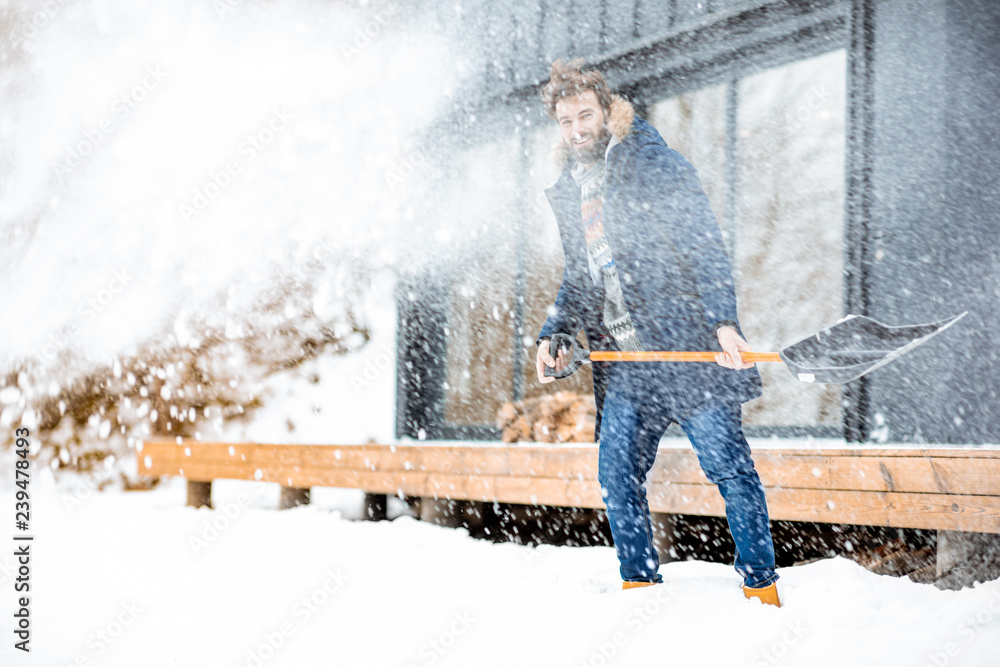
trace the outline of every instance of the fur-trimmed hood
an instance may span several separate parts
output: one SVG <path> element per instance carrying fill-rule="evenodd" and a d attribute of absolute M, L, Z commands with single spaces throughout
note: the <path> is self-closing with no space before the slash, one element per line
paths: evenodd
<path fill-rule="evenodd" d="M 613 94 L 606 122 L 609 131 L 620 140 L 624 140 L 631 132 L 635 114 L 634 107 L 629 101 L 617 94 Z M 570 148 L 560 137 L 553 146 L 552 152 L 553 160 L 558 168 L 562 170 L 570 159 Z"/>
<path fill-rule="evenodd" d="M 655 127 L 637 115 L 628 101 L 614 95 L 608 112 L 607 129 L 622 142 L 608 151 L 600 220 L 620 278 L 620 291 L 644 350 L 720 350 L 715 326 L 733 322 L 740 332 L 731 267 L 720 228 L 694 168 L 681 154 L 669 147 Z M 583 328 L 593 350 L 611 339 L 603 320 L 604 297 L 594 283 L 589 267 L 584 218 L 591 213 L 582 200 L 582 190 L 566 165 L 555 183 L 544 191 L 556 222 L 563 251 L 562 281 L 536 343 L 559 332 L 575 338 Z M 715 364 L 649 364 L 643 365 L 641 384 L 675 415 L 684 415 L 709 398 L 741 404 L 762 395 L 761 378 L 756 368 L 734 371 Z M 611 370 L 598 363 L 594 365 L 594 387 L 600 416 Z M 569 146 L 561 146 L 556 154 L 562 164 L 572 160 Z"/>

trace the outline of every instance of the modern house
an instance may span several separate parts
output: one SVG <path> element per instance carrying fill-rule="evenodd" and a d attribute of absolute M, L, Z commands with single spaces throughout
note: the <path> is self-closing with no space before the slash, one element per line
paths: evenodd
<path fill-rule="evenodd" d="M 1000 3 L 983 0 L 548 0 L 516 3 L 458 0 L 436 8 L 438 28 L 457 37 L 473 71 L 465 96 L 429 139 L 447 154 L 447 192 L 423 215 L 463 216 L 471 237 L 461 256 L 414 274 L 399 292 L 397 435 L 435 439 L 496 439 L 495 414 L 501 404 L 561 389 L 590 392 L 589 372 L 543 387 L 534 380 L 534 342 L 563 273 L 556 225 L 542 193 L 559 175 L 549 156 L 558 131 L 544 113 L 537 93 L 555 59 L 582 56 L 697 168 L 730 250 L 744 331 L 755 350 L 777 349 L 811 334 L 849 313 L 868 315 L 890 325 L 931 322 L 966 311 L 970 314 L 946 334 L 883 369 L 844 386 L 799 384 L 780 364 L 763 368 L 765 397 L 744 406 L 749 436 L 845 438 L 853 442 L 1000 443 L 1000 348 L 994 339 L 1000 316 Z"/>

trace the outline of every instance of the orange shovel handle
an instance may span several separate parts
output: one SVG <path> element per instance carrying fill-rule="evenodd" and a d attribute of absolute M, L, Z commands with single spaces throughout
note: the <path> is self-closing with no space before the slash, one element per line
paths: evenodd
<path fill-rule="evenodd" d="M 590 353 L 590 360 L 595 361 L 664 361 L 687 362 L 715 362 L 717 352 L 687 351 L 649 351 L 631 352 L 609 351 L 596 351 Z M 745 362 L 781 362 L 780 354 L 774 352 L 745 352 L 740 355 Z"/>

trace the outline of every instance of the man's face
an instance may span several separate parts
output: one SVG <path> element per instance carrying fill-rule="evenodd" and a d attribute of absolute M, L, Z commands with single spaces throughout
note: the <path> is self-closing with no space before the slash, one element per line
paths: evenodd
<path fill-rule="evenodd" d="M 594 91 L 588 90 L 580 95 L 562 98 L 556 104 L 556 119 L 560 126 L 562 138 L 570 148 L 571 155 L 579 162 L 587 167 L 603 157 L 611 136 L 605 124 L 605 115 Z"/>

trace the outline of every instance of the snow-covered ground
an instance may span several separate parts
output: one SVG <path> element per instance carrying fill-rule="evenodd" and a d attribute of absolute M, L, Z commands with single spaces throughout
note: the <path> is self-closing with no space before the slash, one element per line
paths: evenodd
<path fill-rule="evenodd" d="M 88 493 L 63 480 L 57 485 L 43 479 L 32 500 L 31 654 L 14 651 L 12 579 L 17 576 L 11 539 L 0 558 L 0 635 L 4 636 L 0 664 L 57 667 L 72 665 L 171 666 L 383 665 L 405 667 L 431 665 L 565 665 L 573 667 L 612 665 L 935 665 L 996 666 L 1000 640 L 1000 580 L 956 592 L 871 573 L 840 557 L 780 571 L 783 609 L 744 600 L 736 573 L 727 565 L 699 562 L 670 563 L 661 567 L 665 585 L 621 592 L 613 548 L 531 547 L 474 540 L 464 530 L 438 527 L 401 514 L 401 505 L 389 507 L 393 521 L 373 523 L 354 520 L 360 509 L 360 491 L 315 490 L 314 505 L 276 512 L 277 488 L 263 483 L 217 482 L 215 489 L 216 510 L 186 508 L 184 480 L 174 479 L 152 492 Z M 3 507 L 14 508 L 11 490 L 0 492 Z"/>

